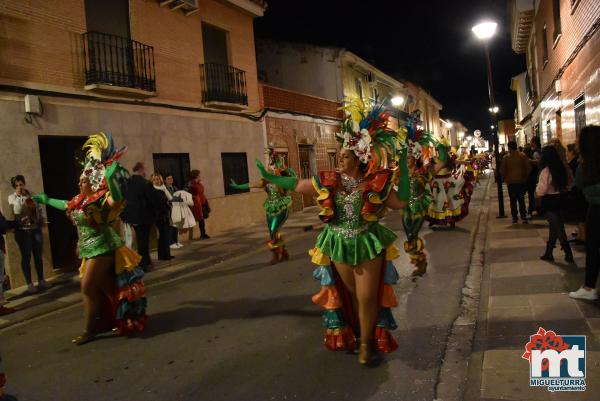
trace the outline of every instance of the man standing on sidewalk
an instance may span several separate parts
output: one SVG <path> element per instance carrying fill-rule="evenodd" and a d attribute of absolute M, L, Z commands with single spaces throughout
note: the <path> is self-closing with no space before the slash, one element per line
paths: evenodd
<path fill-rule="evenodd" d="M 527 211 L 525 205 L 525 194 L 527 179 L 531 170 L 531 165 L 527 157 L 522 153 L 517 150 L 517 144 L 514 140 L 507 143 L 509 151 L 502 160 L 501 165 L 501 174 L 507 185 L 509 194 L 512 219 L 515 225 L 518 221 L 517 202 L 523 224 L 527 224 Z"/>

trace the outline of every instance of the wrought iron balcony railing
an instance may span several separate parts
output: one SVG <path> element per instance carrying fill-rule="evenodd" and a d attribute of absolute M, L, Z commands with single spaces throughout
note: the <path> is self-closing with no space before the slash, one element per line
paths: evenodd
<path fill-rule="evenodd" d="M 83 34 L 84 43 L 85 75 L 86 86 L 96 84 L 137 89 L 149 92 L 156 92 L 156 86 L 153 47 L 127 38 L 98 32 L 91 31 Z"/>
<path fill-rule="evenodd" d="M 213 63 L 206 63 L 201 65 L 202 96 L 204 103 L 218 102 L 246 106 L 248 105 L 245 71 L 235 68 L 231 66 Z"/>

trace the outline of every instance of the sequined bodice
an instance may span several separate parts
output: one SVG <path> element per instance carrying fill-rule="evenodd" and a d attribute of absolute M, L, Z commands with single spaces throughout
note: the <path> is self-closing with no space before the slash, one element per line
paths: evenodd
<path fill-rule="evenodd" d="M 364 202 L 362 198 L 363 192 L 362 190 L 356 190 L 350 193 L 346 193 L 342 191 L 338 191 L 335 195 L 334 199 L 336 208 L 336 217 L 330 224 L 330 228 L 346 237 L 353 237 L 367 230 L 370 225 L 362 219 L 361 212 Z"/>
<path fill-rule="evenodd" d="M 92 223 L 98 220 L 102 221 L 104 219 L 94 219 L 87 216 L 84 210 L 78 209 L 70 211 L 70 216 L 77 229 L 78 235 L 78 248 L 81 258 L 90 257 L 112 251 L 123 245 L 123 241 L 114 230 L 110 224 L 106 222 L 102 222 L 98 224 Z M 93 212 L 103 214 L 103 211 L 97 210 Z"/>

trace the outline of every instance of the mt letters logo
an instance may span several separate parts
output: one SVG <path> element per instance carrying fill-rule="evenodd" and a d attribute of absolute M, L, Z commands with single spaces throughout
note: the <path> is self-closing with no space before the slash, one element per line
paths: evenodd
<path fill-rule="evenodd" d="M 559 336 L 554 332 L 540 327 L 537 333 L 530 336 L 530 340 L 525 346 L 525 352 L 521 357 L 528 360 L 530 364 L 530 387 L 547 387 L 547 391 L 586 391 L 585 379 L 586 375 L 586 335 L 567 335 Z"/>

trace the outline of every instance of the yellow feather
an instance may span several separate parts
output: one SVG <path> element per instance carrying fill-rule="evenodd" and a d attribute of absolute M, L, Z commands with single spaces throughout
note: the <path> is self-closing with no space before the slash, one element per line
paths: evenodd
<path fill-rule="evenodd" d="M 107 149 L 108 145 L 108 140 L 106 136 L 103 132 L 99 132 L 91 135 L 84 144 L 82 148 L 86 151 L 86 159 L 93 158 L 97 160 L 102 160 L 102 153 L 104 149 Z"/>

